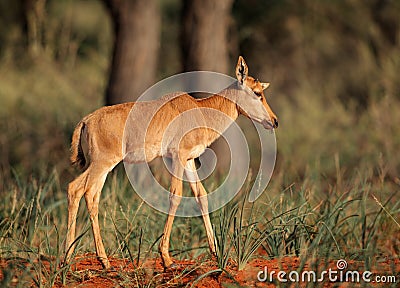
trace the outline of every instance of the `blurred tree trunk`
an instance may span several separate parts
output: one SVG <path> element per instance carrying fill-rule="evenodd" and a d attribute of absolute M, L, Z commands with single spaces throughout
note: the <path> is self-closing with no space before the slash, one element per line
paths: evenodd
<path fill-rule="evenodd" d="M 23 33 L 25 34 L 28 50 L 31 57 L 35 58 L 44 53 L 46 41 L 45 36 L 46 4 L 46 0 L 22 0 L 23 19 L 22 20 Z"/>
<path fill-rule="evenodd" d="M 156 74 L 160 32 L 160 13 L 157 1 L 153 0 L 103 0 L 111 14 L 114 27 L 115 36 L 113 55 L 108 85 L 106 92 L 106 105 L 121 103 L 135 100 L 154 82 Z"/>
<path fill-rule="evenodd" d="M 230 41 L 228 36 L 231 24 L 231 13 L 233 0 L 183 0 L 181 40 L 181 49 L 183 60 L 183 65 L 184 71 L 205 70 L 223 73 L 234 74 L 235 63 L 230 63 L 229 56 L 229 52 L 236 49 L 236 44 Z M 224 155 L 230 155 L 230 150 L 225 141 L 221 138 L 210 146 L 215 151 L 218 160 L 216 169 L 218 173 L 224 173 L 229 165 L 230 159 Z M 199 93 L 199 96 L 204 96 Z"/>
<path fill-rule="evenodd" d="M 228 34 L 231 21 L 231 12 L 233 0 L 183 0 L 182 20 L 181 43 L 184 71 L 203 70 L 208 70 L 217 72 L 226 73 L 233 71 L 229 62 L 229 58 L 230 42 L 228 38 Z"/>

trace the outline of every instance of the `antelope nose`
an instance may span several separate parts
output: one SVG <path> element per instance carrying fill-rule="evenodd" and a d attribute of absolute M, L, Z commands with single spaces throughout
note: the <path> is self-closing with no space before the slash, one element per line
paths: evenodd
<path fill-rule="evenodd" d="M 273 127 L 276 128 L 278 127 L 278 122 L 277 118 L 273 118 Z"/>

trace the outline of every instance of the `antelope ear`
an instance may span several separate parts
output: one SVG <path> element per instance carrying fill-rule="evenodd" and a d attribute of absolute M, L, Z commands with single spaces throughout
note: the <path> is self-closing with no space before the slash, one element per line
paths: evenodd
<path fill-rule="evenodd" d="M 242 56 L 239 56 L 238 62 L 236 68 L 236 76 L 238 81 L 242 84 L 243 84 L 244 80 L 247 78 L 248 74 L 248 67 Z"/>
<path fill-rule="evenodd" d="M 262 87 L 262 91 L 263 90 L 267 89 L 270 85 L 270 83 L 261 83 Z"/>

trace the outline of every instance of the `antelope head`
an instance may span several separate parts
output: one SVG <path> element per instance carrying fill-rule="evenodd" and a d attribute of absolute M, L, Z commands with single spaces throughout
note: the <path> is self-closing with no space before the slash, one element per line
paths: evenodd
<path fill-rule="evenodd" d="M 239 94 L 236 100 L 239 108 L 239 112 L 249 118 L 263 125 L 267 129 L 278 128 L 278 121 L 277 117 L 270 107 L 266 100 L 264 93 L 264 90 L 268 87 L 270 83 L 264 83 L 248 75 L 248 67 L 242 56 L 239 56 L 238 62 L 236 68 L 236 76 L 238 81 L 239 89 L 246 93 L 237 93 Z"/>

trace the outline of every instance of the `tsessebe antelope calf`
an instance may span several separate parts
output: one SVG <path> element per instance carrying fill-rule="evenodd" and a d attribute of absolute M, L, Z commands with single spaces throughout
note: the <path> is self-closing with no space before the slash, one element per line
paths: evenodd
<path fill-rule="evenodd" d="M 175 97 L 166 96 L 159 100 L 145 102 L 127 103 L 101 108 L 83 118 L 77 125 L 73 134 L 71 147 L 72 153 L 71 160 L 73 164 L 77 164 L 86 170 L 68 185 L 68 229 L 66 241 L 66 260 L 69 261 L 75 245 L 76 218 L 80 200 L 84 195 L 90 217 L 97 256 L 105 269 L 110 267 L 101 237 L 98 218 L 98 213 L 100 194 L 108 173 L 121 161 L 126 160 L 134 163 L 149 162 L 155 158 L 162 156 L 172 158 L 172 176 L 170 190 L 170 201 L 169 214 L 164 228 L 164 232 L 159 245 L 159 251 L 165 268 L 170 267 L 173 262 L 169 254 L 169 240 L 174 217 L 182 195 L 182 177 L 185 172 L 190 180 L 190 185 L 202 213 L 210 250 L 215 254 L 214 236 L 208 213 L 208 204 L 205 190 L 197 175 L 194 159 L 203 153 L 206 148 L 221 135 L 217 131 L 223 132 L 230 125 L 229 121 L 219 121 L 219 117 L 214 118 L 211 114 L 202 112 L 204 108 L 213 109 L 225 115 L 233 121 L 241 114 L 260 123 L 267 129 L 272 129 L 278 126 L 277 118 L 266 101 L 263 91 L 270 83 L 263 83 L 248 75 L 248 66 L 240 55 L 236 68 L 237 81 L 221 92 L 204 99 L 195 99 L 186 93 L 182 93 Z M 191 110 L 196 111 L 196 116 L 192 120 L 198 122 L 195 126 L 200 127 L 182 135 L 174 134 L 169 126 L 177 117 Z M 142 105 L 144 113 L 147 108 L 160 107 L 152 118 L 150 123 L 141 123 L 138 118 L 124 136 L 124 130 L 128 116 L 134 105 Z M 136 137 L 145 133 L 144 146 L 139 145 Z M 126 159 L 129 153 L 133 155 Z"/>

